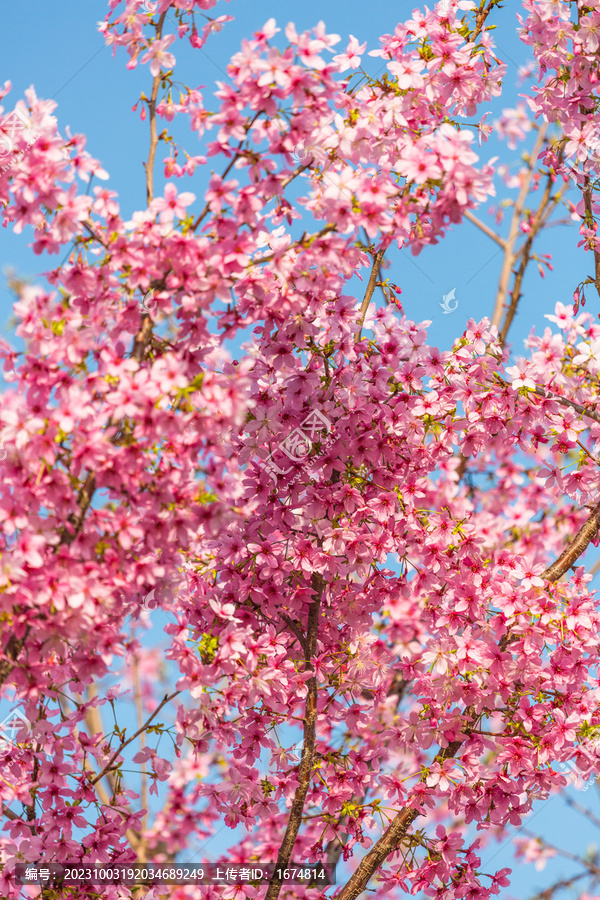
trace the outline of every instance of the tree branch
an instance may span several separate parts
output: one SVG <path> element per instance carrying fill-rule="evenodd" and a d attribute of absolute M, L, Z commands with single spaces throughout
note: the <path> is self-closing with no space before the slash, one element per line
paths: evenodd
<path fill-rule="evenodd" d="M 422 813 L 417 809 L 405 807 L 395 817 L 383 834 L 361 861 L 352 876 L 334 900 L 355 900 L 367 887 L 370 878 L 392 852 L 398 849 L 412 823 Z M 471 724 L 463 730 L 464 737 L 449 744 L 446 748 L 442 748 L 437 752 L 432 764 L 442 764 L 444 760 L 454 757 L 464 742 L 474 729 L 478 718 L 473 707 L 469 707 L 465 711 L 464 716 L 471 719 Z"/>
<path fill-rule="evenodd" d="M 147 199 L 147 203 L 149 206 L 154 198 L 154 167 L 155 157 L 158 140 L 156 125 L 156 104 L 159 88 L 162 78 L 161 72 L 153 80 L 151 97 L 148 102 L 150 133 L 150 143 L 148 160 L 145 164 Z M 156 40 L 161 40 L 163 25 L 167 14 L 165 10 L 162 14 L 156 27 Z"/>
<path fill-rule="evenodd" d="M 290 812 L 286 832 L 279 850 L 276 865 L 276 869 L 284 869 L 288 866 L 296 839 L 301 825 L 304 806 L 311 780 L 316 734 L 317 704 L 317 681 L 314 674 L 307 682 L 307 694 L 304 724 L 304 738 L 298 776 L 298 784 Z M 307 627 L 305 665 L 307 670 L 314 670 L 312 659 L 316 653 L 320 610 L 320 606 L 325 584 L 321 574 L 313 574 L 311 583 L 315 596 L 310 606 Z M 280 892 L 283 882 L 274 877 L 269 884 L 265 900 L 276 900 Z"/>
<path fill-rule="evenodd" d="M 476 27 L 468 39 L 474 43 L 482 30 L 486 20 L 498 0 L 489 0 L 488 6 L 477 13 L 476 18 Z"/>
<path fill-rule="evenodd" d="M 529 168 L 524 178 L 523 183 L 514 207 L 509 233 L 504 252 L 504 259 L 500 277 L 496 301 L 491 324 L 499 328 L 502 318 L 507 294 L 511 271 L 518 255 L 513 252 L 514 243 L 519 233 L 519 226 L 526 199 L 530 189 L 533 173 L 541 147 L 545 138 L 547 125 L 543 125 L 539 130 L 537 138 L 529 160 Z"/>
<path fill-rule="evenodd" d="M 366 316 L 367 312 L 376 284 L 382 261 L 385 254 L 385 249 L 380 249 L 375 255 L 374 260 L 365 294 L 360 309 L 359 323 L 359 328 L 356 339 L 356 343 L 360 342 L 362 329 Z"/>
<path fill-rule="evenodd" d="M 4 655 L 9 658 L 0 660 L 0 685 L 4 683 L 14 668 L 15 663 L 30 632 L 31 628 L 28 626 L 22 638 L 16 638 L 13 634 L 9 640 Z"/>
<path fill-rule="evenodd" d="M 170 695 L 166 695 L 142 727 L 137 730 L 129 739 L 122 741 L 118 748 L 113 755 L 107 764 L 102 770 L 90 783 L 95 786 L 98 781 L 114 768 L 112 764 L 126 746 L 133 742 L 141 733 L 145 731 L 156 716 L 165 705 L 181 693 L 180 691 L 176 691 Z"/>
<path fill-rule="evenodd" d="M 577 534 L 554 563 L 552 563 L 539 577 L 554 583 L 570 569 L 587 548 L 600 529 L 600 501 L 592 511 L 589 517 Z"/>
<path fill-rule="evenodd" d="M 399 812 L 378 841 L 360 863 L 356 870 L 340 893 L 336 895 L 336 900 L 354 900 L 365 890 L 370 879 L 375 872 L 383 863 L 390 853 L 397 849 L 404 838 L 411 824 L 421 814 L 417 809 L 405 808 Z M 557 560 L 542 573 L 541 577 L 552 582 L 557 581 L 583 553 L 600 528 L 600 503 L 598 503 L 587 521 Z M 454 757 L 467 737 L 472 733 L 476 723 L 475 710 L 471 707 L 465 711 L 465 716 L 472 719 L 471 724 L 463 730 L 464 737 L 451 743 L 448 747 L 442 749 L 436 754 L 434 762 L 441 763 L 446 759 Z M 499 648 L 503 653 L 510 642 L 510 633 L 506 633 L 499 643 Z"/>
<path fill-rule="evenodd" d="M 469 210 L 465 210 L 462 215 L 475 225 L 484 233 L 500 246 L 504 250 L 507 248 L 507 243 L 502 237 L 495 232 L 488 226 L 480 220 Z"/>
<path fill-rule="evenodd" d="M 521 295 L 520 291 L 525 272 L 529 263 L 532 246 L 535 239 L 542 228 L 546 220 L 558 203 L 561 195 L 560 190 L 554 198 L 550 199 L 553 183 L 549 173 L 542 201 L 539 206 L 530 232 L 519 253 L 514 257 L 514 261 L 521 255 L 520 264 L 516 274 L 512 292 L 510 306 L 506 312 L 504 322 L 500 331 L 499 340 L 502 347 L 504 346 L 508 333 L 516 312 Z"/>
<path fill-rule="evenodd" d="M 145 746 L 145 731 L 143 728 L 143 710 L 141 686 L 139 672 L 139 663 L 137 655 L 133 655 L 132 673 L 134 686 L 134 693 L 138 727 L 141 731 L 140 736 L 140 749 L 143 750 Z M 146 810 L 142 820 L 142 832 L 145 830 L 147 821 L 148 811 L 148 799 L 147 778 L 146 762 L 141 763 L 141 795 L 140 800 L 142 809 Z"/>

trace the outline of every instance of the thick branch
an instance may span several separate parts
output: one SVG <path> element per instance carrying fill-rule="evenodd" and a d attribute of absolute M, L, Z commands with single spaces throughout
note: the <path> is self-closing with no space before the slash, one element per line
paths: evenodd
<path fill-rule="evenodd" d="M 289 864 L 296 839 L 301 825 L 304 806 L 311 780 L 316 734 L 317 704 L 317 677 L 313 675 L 307 683 L 307 694 L 304 723 L 304 738 L 298 776 L 298 784 L 290 812 L 286 832 L 278 853 L 276 869 L 285 869 Z M 324 587 L 324 580 L 320 574 L 314 574 L 311 583 L 315 595 L 309 610 L 307 629 L 305 663 L 307 670 L 313 670 L 312 658 L 316 653 L 320 608 Z M 276 900 L 280 892 L 283 882 L 273 877 L 270 883 L 265 900 Z"/>
<path fill-rule="evenodd" d="M 335 900 L 355 900 L 367 887 L 368 883 L 372 876 L 392 852 L 398 849 L 414 820 L 421 814 L 419 810 L 406 807 L 398 813 L 381 837 L 363 859 L 347 883 L 336 896 Z M 465 710 L 465 717 L 471 720 L 471 724 L 464 729 L 463 733 L 466 737 L 454 741 L 445 748 L 440 749 L 434 759 L 433 763 L 442 764 L 444 760 L 454 757 L 462 745 L 465 738 L 469 736 L 475 727 L 477 716 L 472 706 Z"/>
<path fill-rule="evenodd" d="M 553 563 L 542 573 L 540 577 L 554 583 L 567 572 L 584 552 L 600 528 L 600 502 L 594 508 L 590 516 L 573 539 L 554 563 Z"/>

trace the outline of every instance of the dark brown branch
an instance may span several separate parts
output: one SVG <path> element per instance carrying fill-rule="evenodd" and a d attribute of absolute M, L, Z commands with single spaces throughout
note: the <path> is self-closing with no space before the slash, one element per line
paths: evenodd
<path fill-rule="evenodd" d="M 17 639 L 13 634 L 9 640 L 4 654 L 9 658 L 0 660 L 0 685 L 4 683 L 14 668 L 15 663 L 30 632 L 31 628 L 28 627 L 23 636 Z"/>
<path fill-rule="evenodd" d="M 70 530 L 65 526 L 61 529 L 59 546 L 63 544 L 70 546 L 81 531 L 87 511 L 91 503 L 96 487 L 95 475 L 89 472 L 79 493 L 77 502 L 78 508 L 78 512 L 69 516 L 69 522 L 73 530 Z"/>
<path fill-rule="evenodd" d="M 542 573 L 540 577 L 554 583 L 567 572 L 584 552 L 600 528 L 600 503 L 598 503 L 587 520 L 577 534 L 554 563 L 553 563 Z"/>
<path fill-rule="evenodd" d="M 306 638 L 301 632 L 296 622 L 286 615 L 280 612 L 281 619 L 285 622 L 295 635 L 306 657 L 309 656 Z"/>
<path fill-rule="evenodd" d="M 146 348 L 151 339 L 153 324 L 152 320 L 148 314 L 143 314 L 140 328 L 135 337 L 131 355 L 135 359 L 139 362 L 141 362 Z"/>
<path fill-rule="evenodd" d="M 355 900 L 367 887 L 368 883 L 372 876 L 392 852 L 398 849 L 415 819 L 421 814 L 417 809 L 404 808 L 395 817 L 382 836 L 362 860 L 353 874 L 340 893 L 336 895 L 336 900 Z M 471 720 L 471 724 L 463 730 L 464 738 L 452 742 L 445 748 L 440 749 L 433 760 L 433 764 L 442 764 L 444 760 L 454 757 L 467 737 L 469 737 L 476 724 L 477 716 L 472 706 L 465 710 L 465 717 Z"/>
<path fill-rule="evenodd" d="M 26 822 L 19 816 L 12 811 L 8 807 L 4 806 L 2 812 L 3 815 L 11 821 L 17 821 L 30 829 L 32 833 L 35 833 L 35 827 L 30 821 Z"/>
<path fill-rule="evenodd" d="M 574 401 L 555 393 L 548 388 L 543 388 L 539 386 L 535 388 L 535 393 L 542 398 L 553 400 L 562 405 L 573 409 L 581 414 L 581 415 L 600 423 L 600 415 L 592 408 L 581 405 Z M 500 383 L 506 387 L 510 387 L 510 383 L 506 381 L 500 376 L 495 374 Z"/>
<path fill-rule="evenodd" d="M 538 395 L 548 399 L 554 400 L 561 405 L 572 408 L 582 415 L 600 423 L 600 414 L 596 413 L 595 410 L 583 406 L 573 401 L 556 394 L 540 387 L 536 387 L 535 391 Z"/>
<path fill-rule="evenodd" d="M 311 780 L 316 737 L 317 701 L 317 680 L 314 674 L 307 682 L 307 694 L 304 723 L 304 738 L 298 776 L 298 786 L 295 793 L 284 838 L 279 849 L 276 866 L 277 869 L 285 869 L 289 864 L 295 843 L 301 824 L 304 807 Z M 309 610 L 307 628 L 305 662 L 306 670 L 314 670 L 312 659 L 316 653 L 320 610 L 320 606 L 325 584 L 321 574 L 313 574 L 311 584 L 315 595 Z M 265 900 L 276 900 L 280 892 L 283 882 L 275 877 L 270 882 Z"/>
<path fill-rule="evenodd" d="M 469 41 L 475 42 L 482 30 L 488 16 L 496 4 L 497 0 L 489 0 L 488 6 L 476 14 L 476 25 L 475 29 L 469 37 Z"/>

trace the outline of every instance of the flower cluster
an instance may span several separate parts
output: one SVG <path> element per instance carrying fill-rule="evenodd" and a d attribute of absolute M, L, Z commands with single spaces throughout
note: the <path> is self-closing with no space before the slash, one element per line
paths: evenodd
<path fill-rule="evenodd" d="M 404 891 L 453 900 L 490 897 L 507 884 L 507 870 L 482 874 L 480 848 L 488 832 L 520 823 L 535 798 L 565 784 L 556 764 L 585 755 L 589 774 L 600 774 L 600 761 L 584 749 L 598 726 L 600 617 L 579 555 L 598 536 L 587 520 L 600 491 L 598 354 L 600 327 L 589 314 L 558 302 L 543 335 L 528 338 L 528 355 L 508 366 L 509 352 L 489 318 L 471 319 L 449 350 L 429 345 L 427 327 L 392 304 L 368 309 L 383 256 L 392 244 L 417 254 L 494 193 L 494 162 L 481 164 L 463 117 L 480 117 L 474 128 L 487 137 L 482 107 L 500 93 L 504 75 L 483 16 L 469 0 L 447 2 L 397 25 L 370 54 L 384 61 L 385 77 L 350 86 L 366 47 L 352 35 L 343 53 L 323 23 L 301 34 L 270 19 L 234 56 L 211 112 L 198 88 L 185 88 L 173 102 L 177 39 L 198 48 L 232 17 L 207 18 L 216 0 L 112 0 L 101 30 L 108 44 L 128 49 L 130 67 L 148 64 L 157 101 L 139 98 L 145 117 L 188 116 L 194 153 L 174 149 L 163 165 L 167 183 L 158 197 L 148 162 L 148 205 L 127 216 L 108 186 L 83 190 L 76 179 L 109 178 L 80 135 L 61 137 L 53 103 L 25 93 L 36 142 L 17 135 L 8 169 L 0 171 L 1 218 L 18 233 L 31 224 L 36 254 L 69 254 L 42 285 L 17 284 L 14 309 L 26 353 L 0 342 L 6 389 L 0 396 L 0 614 L 7 627 L 0 672 L 31 724 L 30 742 L 0 748 L 0 801 L 5 812 L 0 894 L 17 898 L 10 861 L 124 862 L 140 852 L 164 862 L 217 833 L 219 821 L 248 830 L 227 855 L 235 863 L 277 861 L 287 828 L 296 860 L 345 861 L 351 882 L 340 889 L 341 900 L 377 873 L 375 895 Z M 582 62 L 595 59 L 597 14 L 585 7 L 576 30 L 561 0 L 524 0 L 523 36 L 545 70 L 572 73 L 536 89 L 536 111 L 560 120 L 573 140 L 584 131 L 575 111 L 596 86 Z M 276 479 L 258 462 L 316 411 L 332 427 L 327 441 Z M 162 653 L 142 645 L 141 598 L 169 584 L 169 616 Z M 135 695 L 144 739 L 130 760 L 130 731 L 105 723 L 130 689 Z M 196 141 L 210 137 L 205 154 L 223 161 L 222 171 L 206 175 L 202 199 L 176 182 L 207 171 Z M 500 129 L 514 142 L 529 130 L 521 111 L 505 113 Z M 365 876 L 356 866 L 363 849 L 386 846 L 382 866 Z M 240 362 L 231 360 L 227 343 L 252 328 Z M 303 745 L 294 758 L 282 749 L 278 727 Z M 125 762 L 141 772 L 140 792 L 125 786 Z M 356 297 L 351 282 L 369 271 L 370 289 Z M 297 218 L 313 219 L 315 231 L 296 237 Z M 161 812 L 148 819 L 149 796 L 161 791 Z M 307 191 L 292 204 L 288 187 L 300 178 Z M 303 142 L 311 155 L 295 166 L 293 152 Z M 106 885 L 108 900 L 130 895 L 126 889 Z M 566 544 L 572 549 L 569 566 L 557 565 Z M 175 672 L 172 694 L 159 688 Z M 470 822 L 482 837 L 469 841 Z"/>

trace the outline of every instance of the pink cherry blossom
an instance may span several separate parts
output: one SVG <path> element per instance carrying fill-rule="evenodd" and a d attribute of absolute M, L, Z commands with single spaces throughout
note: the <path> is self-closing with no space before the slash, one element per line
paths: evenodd
<path fill-rule="evenodd" d="M 45 274 L 11 281 L 16 341 L 0 340 L 4 384 L 0 399 L 0 612 L 5 629 L 0 656 L 2 696 L 28 719 L 15 742 L 0 741 L 1 894 L 11 900 L 22 893 L 5 861 L 51 859 L 85 865 L 139 857 L 171 865 L 227 830 L 226 858 L 243 867 L 253 862 L 338 861 L 337 885 L 318 889 L 319 896 L 414 895 L 487 900 L 520 876 L 495 867 L 489 844 L 519 830 L 539 798 L 600 776 L 598 729 L 600 617 L 591 567 L 597 555 L 600 476 L 597 365 L 600 329 L 591 301 L 600 254 L 593 111 L 597 98 L 598 10 L 557 0 L 521 0 L 518 38 L 535 60 L 536 74 L 516 108 L 505 108 L 496 127 L 504 142 L 502 163 L 474 152 L 511 74 L 495 41 L 496 5 L 457 0 L 404 11 L 371 52 L 383 71 L 356 77 L 367 42 L 329 32 L 323 21 L 304 32 L 272 18 L 241 42 L 216 89 L 183 83 L 172 48 L 182 39 L 188 54 L 207 45 L 233 16 L 210 17 L 216 0 L 110 0 L 100 31 L 124 66 L 151 63 L 133 112 L 151 125 L 141 208 L 127 208 L 82 135 L 71 135 L 55 102 L 1 88 L 0 206 L 4 227 L 32 242 Z M 462 306 L 433 347 L 427 302 L 395 269 L 410 252 L 426 267 L 449 231 L 464 235 L 468 263 L 473 227 L 483 232 L 503 261 L 497 287 L 489 269 L 479 283 L 475 316 Z M 542 297 L 547 323 L 516 342 L 511 322 L 523 321 L 536 286 L 527 266 L 552 264 L 540 240 L 553 209 L 562 207 L 564 247 L 590 254 L 587 268 L 574 253 L 565 298 Z M 516 860 L 543 864 L 553 853 L 542 841 L 517 837 Z M 30 122 L 37 139 L 7 132 L 15 105 Z M 227 896 L 262 896 L 263 886 L 229 885 Z M 130 894 L 127 886 L 105 885 L 109 900 Z M 173 900 L 185 900 L 189 886 L 172 885 Z M 107 183 L 88 191 L 92 174 Z M 276 900 L 280 885 L 263 887 Z"/>
<path fill-rule="evenodd" d="M 150 60 L 150 71 L 153 77 L 157 77 L 162 69 L 166 70 L 171 69 L 175 66 L 176 60 L 173 54 L 168 52 L 168 48 L 174 43 L 176 39 L 175 35 L 168 35 L 163 38 L 154 40 L 145 54 L 141 57 L 140 62 L 144 63 Z"/>

